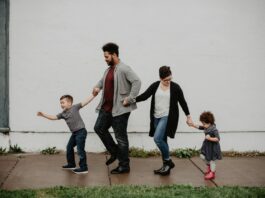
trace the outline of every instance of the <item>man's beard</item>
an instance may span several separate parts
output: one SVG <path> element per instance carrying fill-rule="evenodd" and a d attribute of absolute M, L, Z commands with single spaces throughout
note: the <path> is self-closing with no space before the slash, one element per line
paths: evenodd
<path fill-rule="evenodd" d="M 110 67 L 113 66 L 114 66 L 114 61 L 112 57 L 111 60 L 107 63 Z"/>

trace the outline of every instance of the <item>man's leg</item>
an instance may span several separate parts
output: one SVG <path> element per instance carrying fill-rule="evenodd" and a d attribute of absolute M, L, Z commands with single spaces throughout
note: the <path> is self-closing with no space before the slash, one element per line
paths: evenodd
<path fill-rule="evenodd" d="M 127 168 L 129 168 L 129 161 L 130 163 L 129 156 L 129 146 L 127 130 L 128 121 L 130 114 L 131 113 L 126 113 L 119 116 L 113 117 L 112 122 L 112 126 L 114 131 L 115 137 L 117 141 L 118 145 L 118 150 L 117 155 L 119 162 L 119 166 Z"/>
<path fill-rule="evenodd" d="M 104 111 L 102 110 L 100 110 L 97 120 L 94 127 L 95 132 L 96 132 L 105 146 L 112 156 L 116 156 L 117 154 L 117 146 L 114 141 L 109 131 L 110 125 L 111 127 L 112 118 L 112 114 Z"/>

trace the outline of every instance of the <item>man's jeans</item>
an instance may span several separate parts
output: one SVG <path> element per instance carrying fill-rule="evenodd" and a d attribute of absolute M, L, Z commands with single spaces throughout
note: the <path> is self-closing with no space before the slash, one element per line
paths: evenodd
<path fill-rule="evenodd" d="M 119 161 L 119 166 L 128 167 L 129 167 L 129 145 L 127 131 L 128 120 L 130 115 L 130 113 L 126 113 L 118 116 L 113 117 L 111 112 L 107 112 L 103 110 L 100 110 L 97 120 L 94 127 L 95 132 L 96 132 L 105 146 L 108 151 L 109 151 L 111 155 L 117 156 L 117 157 Z M 118 144 L 115 143 L 109 131 L 109 127 L 113 127 L 114 134 Z"/>
<path fill-rule="evenodd" d="M 155 118 L 154 121 L 155 132 L 154 135 L 154 140 L 160 151 L 161 151 L 163 160 L 169 160 L 170 158 L 169 151 L 169 147 L 167 141 L 166 128 L 167 126 L 168 116 L 164 116 L 166 117 L 159 118 Z"/>
<path fill-rule="evenodd" d="M 78 131 L 72 132 L 72 134 L 67 145 L 67 154 L 66 154 L 68 165 L 73 166 L 77 165 L 75 164 L 74 147 L 77 146 L 77 151 L 80 161 L 79 160 L 79 165 L 81 169 L 87 169 L 87 165 L 85 147 L 85 143 L 87 135 L 87 132 L 85 128 L 79 130 Z"/>

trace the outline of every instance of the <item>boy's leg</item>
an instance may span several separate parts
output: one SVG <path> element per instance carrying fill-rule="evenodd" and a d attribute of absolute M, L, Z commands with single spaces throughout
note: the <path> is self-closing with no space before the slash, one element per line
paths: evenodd
<path fill-rule="evenodd" d="M 95 124 L 94 129 L 97 134 L 100 138 L 107 150 L 112 156 L 116 156 L 117 154 L 117 146 L 112 137 L 109 131 L 109 129 L 111 126 L 112 118 L 112 114 L 104 111 L 105 110 L 100 110 L 97 120 Z"/>
<path fill-rule="evenodd" d="M 76 135 L 77 152 L 78 153 L 80 161 L 79 160 L 79 165 L 82 170 L 87 170 L 87 162 L 86 158 L 85 145 L 87 134 L 87 133 L 86 129 L 82 129 L 80 130 L 76 132 L 75 131 Z"/>
<path fill-rule="evenodd" d="M 75 161 L 74 151 L 74 147 L 76 146 L 75 134 L 73 132 L 68 142 L 67 146 L 66 150 L 67 148 L 66 154 L 67 162 L 69 166 L 74 167 L 76 166 Z"/>

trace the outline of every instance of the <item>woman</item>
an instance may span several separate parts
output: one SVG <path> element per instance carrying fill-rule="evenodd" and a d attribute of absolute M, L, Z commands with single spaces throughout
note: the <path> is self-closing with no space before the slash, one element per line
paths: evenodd
<path fill-rule="evenodd" d="M 177 129 L 179 116 L 178 103 L 180 104 L 184 112 L 187 117 L 187 123 L 188 125 L 192 124 L 192 121 L 187 104 L 184 97 L 182 90 L 178 84 L 172 81 L 172 74 L 169 66 L 162 66 L 159 70 L 160 80 L 151 84 L 149 88 L 143 93 L 136 98 L 136 102 L 146 101 L 152 95 L 150 113 L 150 129 L 149 136 L 154 137 L 154 140 L 162 155 L 163 163 L 162 167 L 154 171 L 155 174 L 165 175 L 169 175 L 171 169 L 175 166 L 170 157 L 169 148 L 167 141 L 167 137 L 174 138 Z"/>

